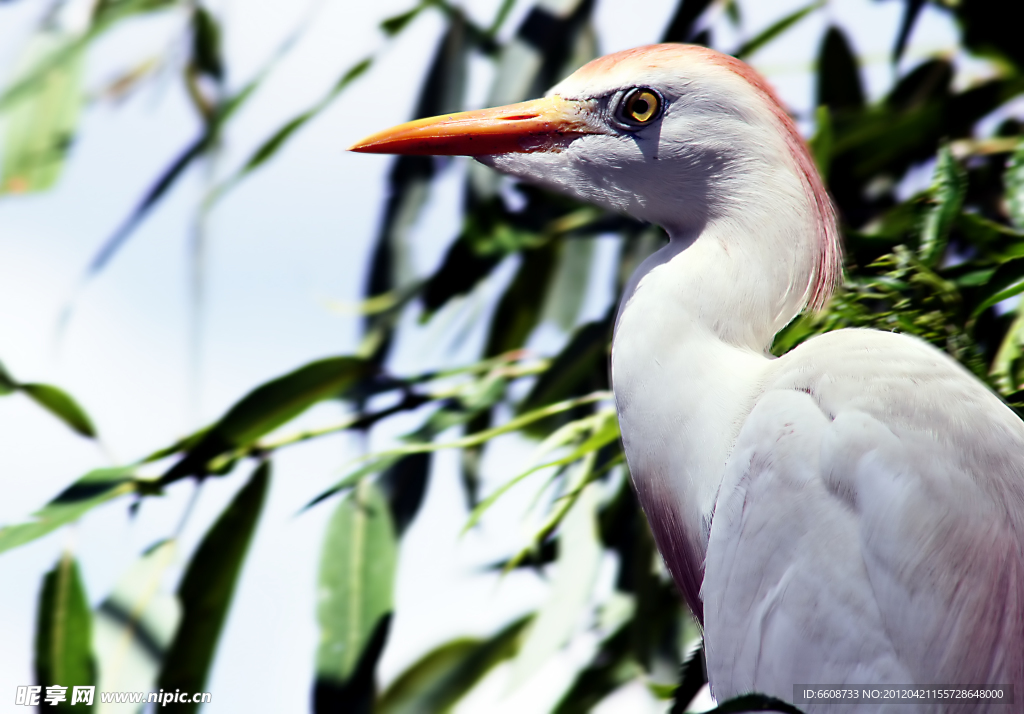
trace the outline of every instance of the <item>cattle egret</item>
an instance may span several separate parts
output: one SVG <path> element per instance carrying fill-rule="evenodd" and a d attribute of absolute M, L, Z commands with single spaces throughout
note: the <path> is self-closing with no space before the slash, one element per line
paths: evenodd
<path fill-rule="evenodd" d="M 741 61 L 705 48 L 667 43 L 620 52 L 590 62 L 536 101 L 415 121 L 378 133 L 351 147 L 358 152 L 468 155 L 502 172 L 664 227 L 671 240 L 642 264 L 626 288 L 616 323 L 609 368 L 628 467 L 657 543 L 682 594 L 703 626 L 711 692 L 720 700 L 756 691 L 793 702 L 795 684 L 1014 685 L 1019 707 L 1024 689 L 1024 423 L 988 389 L 949 357 L 914 337 L 850 328 L 818 336 L 777 359 L 767 352 L 774 335 L 804 309 L 824 307 L 842 271 L 835 212 L 805 144 L 767 82 Z M 1006 711 L 1006 702 L 898 703 L 894 711 Z M 881 711 L 886 706 L 875 703 L 807 704 L 810 711 Z"/>

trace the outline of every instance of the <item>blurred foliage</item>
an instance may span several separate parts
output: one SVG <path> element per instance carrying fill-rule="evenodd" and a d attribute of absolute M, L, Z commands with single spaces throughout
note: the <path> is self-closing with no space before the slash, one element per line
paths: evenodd
<path fill-rule="evenodd" d="M 92 652 L 92 620 L 78 566 L 70 554 L 65 553 L 54 567 L 44 578 L 37 615 L 35 671 L 38 682 L 58 683 L 72 693 L 75 686 L 95 685 L 95 664 Z M 55 704 L 60 711 L 72 711 L 71 697 L 67 696 L 66 701 Z"/>
<path fill-rule="evenodd" d="M 0 552 L 35 540 L 115 498 L 132 495 L 132 508 L 182 479 L 233 478 L 241 462 L 254 462 L 254 472 L 193 554 L 175 597 L 132 585 L 158 581 L 175 549 L 172 538 L 143 556 L 123 583 L 91 614 L 73 555 L 67 553 L 45 578 L 39 612 L 36 664 L 40 684 L 114 681 L 104 632 L 122 632 L 123 646 L 149 653 L 132 686 L 203 690 L 266 492 L 274 453 L 339 431 L 367 432 L 394 415 L 416 411 L 424 421 L 388 450 L 364 456 L 336 485 L 309 502 L 338 501 L 323 541 L 317 617 L 321 628 L 311 700 L 315 712 L 448 712 L 496 666 L 509 661 L 513 685 L 523 682 L 584 628 L 598 635 L 593 659 L 569 682 L 555 712 L 586 712 L 622 685 L 638 681 L 681 713 L 706 680 L 699 630 L 674 591 L 628 482 L 607 384 L 608 347 L 617 298 L 600 320 L 578 324 L 598 237 L 616 240 L 619 258 L 611 278 L 620 292 L 633 269 L 663 241 L 661 230 L 503 179 L 474 163 L 465 175 L 462 224 L 433 275 L 417 275 L 410 267 L 408 241 L 447 162 L 426 157 L 394 158 L 365 286 L 364 338 L 357 353 L 314 362 L 255 388 L 213 424 L 125 467 L 98 469 L 80 478 L 25 523 L 0 529 Z M 812 150 L 841 214 L 846 254 L 846 280 L 825 312 L 800 316 L 778 335 L 772 350 L 780 355 L 816 334 L 844 327 L 870 327 L 914 334 L 951 354 L 1017 408 L 1024 408 L 1024 316 L 1015 299 L 1024 289 L 1024 145 L 1021 120 L 1000 109 L 1024 93 L 1024 44 L 996 1 L 905 0 L 890 59 L 896 81 L 882 99 L 869 99 L 856 54 L 842 27 L 826 23 L 816 61 L 816 106 Z M 101 247 L 86 273 L 98 274 L 189 167 L 216 154 L 224 129 L 303 33 L 301 26 L 250 80 L 234 91 L 227 84 L 219 18 L 200 2 L 180 0 L 100 0 L 84 27 L 71 27 L 55 2 L 0 97 L 6 124 L 1 192 L 44 191 L 56 182 L 70 154 L 83 98 L 80 77 L 88 47 L 112 27 L 146 13 L 179 12 L 188 18 L 181 76 L 203 129 L 140 197 L 136 207 Z M 494 569 L 535 568 L 552 575 L 549 598 L 536 613 L 486 638 L 459 638 L 429 651 L 380 693 L 374 671 L 388 640 L 398 550 L 431 479 L 431 454 L 440 449 L 459 449 L 471 529 L 508 489 L 525 482 L 537 487 L 535 533 Z M 504 27 L 515 0 L 504 0 L 487 28 L 444 0 L 423 0 L 380 26 L 386 42 L 396 42 L 421 13 L 440 13 L 447 25 L 427 66 L 414 118 L 465 108 L 468 63 L 482 57 L 496 68 L 491 104 L 530 99 L 598 53 L 591 0 L 542 0 L 528 8 L 517 28 Z M 479 311 L 486 337 L 478 363 L 442 371 L 396 375 L 388 365 L 402 315 L 411 310 L 426 322 L 462 303 L 483 301 L 481 288 L 509 261 L 515 269 L 492 309 Z M 202 214 L 254 171 L 268 169 L 290 140 L 365 73 L 375 56 L 343 68 L 325 96 L 272 133 L 236 171 L 212 187 L 197 210 Z M 715 44 L 715 21 L 743 30 L 742 4 L 730 0 L 681 0 L 658 40 Z M 481 457 L 491 440 L 513 434 L 540 442 L 520 475 L 481 499 Z M 961 55 L 909 60 L 908 41 L 925 5 L 951 16 L 961 31 Z M 0 395 L 22 392 L 85 437 L 97 436 L 90 418 L 68 394 L 50 385 L 19 383 L 0 366 Z M 827 5 L 817 1 L 798 8 L 729 51 L 748 58 Z M 315 403 L 327 399 L 347 402 L 351 417 L 310 431 L 288 433 L 287 424 Z M 556 354 L 538 355 L 528 349 L 538 327 L 547 321 L 563 331 L 565 344 Z M 614 590 L 598 599 L 593 587 L 599 562 L 609 553 L 618 565 Z M 796 710 L 754 694 L 722 705 L 715 711 Z M 154 75 L 152 63 L 130 69 L 107 91 L 120 94 Z M 960 56 L 987 62 L 988 75 L 962 82 L 956 71 Z M 930 186 L 916 191 L 922 171 L 932 175 Z"/>
<path fill-rule="evenodd" d="M 178 588 L 177 597 L 181 607 L 181 618 L 167 652 L 163 656 L 157 686 L 164 691 L 202 692 L 207 690 L 206 684 L 220 634 L 227 616 L 234 590 L 268 490 L 271 470 L 269 461 L 261 461 L 248 481 L 207 532 L 188 563 Z M 198 710 L 198 706 L 190 702 L 174 704 L 177 711 L 193 712 Z"/>

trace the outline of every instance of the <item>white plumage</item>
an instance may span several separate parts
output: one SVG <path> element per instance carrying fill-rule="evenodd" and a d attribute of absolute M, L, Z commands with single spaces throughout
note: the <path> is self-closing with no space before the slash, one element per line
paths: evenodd
<path fill-rule="evenodd" d="M 817 682 L 939 685 L 957 683 L 1021 683 L 1022 575 L 1019 531 L 1023 504 L 1021 465 L 1013 456 L 1024 452 L 1021 421 L 953 360 L 913 338 L 864 330 L 843 330 L 817 338 L 763 369 L 764 388 L 742 426 L 724 471 L 707 549 L 703 594 L 709 665 L 720 696 L 754 689 L 790 699 L 793 682 Z M 948 710 L 986 711 L 973 701 Z"/>
<path fill-rule="evenodd" d="M 838 275 L 838 242 L 833 211 L 806 148 L 771 91 L 747 65 L 704 48 L 660 44 L 600 58 L 556 86 L 545 100 L 405 125 L 365 140 L 356 150 L 407 153 L 467 153 L 507 173 L 661 225 L 671 242 L 644 263 L 628 287 L 617 320 L 611 363 L 613 388 L 630 472 L 661 551 L 683 594 L 704 625 L 710 685 L 719 700 L 754 690 L 792 701 L 794 684 L 1009 684 L 1024 698 L 1024 425 L 997 397 L 949 357 L 914 338 L 868 330 L 843 330 L 816 337 L 778 360 L 766 352 L 775 334 L 805 308 L 824 304 Z M 622 107 L 636 87 L 652 93 L 660 105 L 654 118 L 630 123 Z M 918 711 L 988 711 L 987 702 L 921 705 Z M 879 711 L 878 705 L 817 703 L 809 711 Z M 914 705 L 899 704 L 893 711 L 914 712 Z"/>

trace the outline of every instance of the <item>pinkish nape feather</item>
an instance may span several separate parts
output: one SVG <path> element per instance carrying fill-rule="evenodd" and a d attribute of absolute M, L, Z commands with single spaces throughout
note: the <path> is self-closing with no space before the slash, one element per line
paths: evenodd
<path fill-rule="evenodd" d="M 583 78 L 605 75 L 621 63 L 646 65 L 652 68 L 670 65 L 683 56 L 725 68 L 743 79 L 763 96 L 765 103 L 778 123 L 780 132 L 785 138 L 795 168 L 802 181 L 809 200 L 815 211 L 819 250 L 816 270 L 808 289 L 808 306 L 813 310 L 823 309 L 841 280 L 842 270 L 842 255 L 840 235 L 835 209 L 808 146 L 781 100 L 763 76 L 746 63 L 732 56 L 703 46 L 671 43 L 664 43 L 633 48 L 594 59 L 574 73 Z"/>

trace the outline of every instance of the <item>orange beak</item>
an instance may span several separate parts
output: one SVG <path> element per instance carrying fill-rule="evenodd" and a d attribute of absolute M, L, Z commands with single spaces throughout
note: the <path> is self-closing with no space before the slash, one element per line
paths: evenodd
<path fill-rule="evenodd" d="M 563 99 L 557 95 L 544 98 L 490 109 L 451 114 L 412 121 L 372 135 L 349 147 L 352 152 L 415 155 L 454 155 L 481 156 L 508 153 L 526 153 L 545 150 L 585 134 L 602 133 L 588 122 L 589 102 Z"/>

